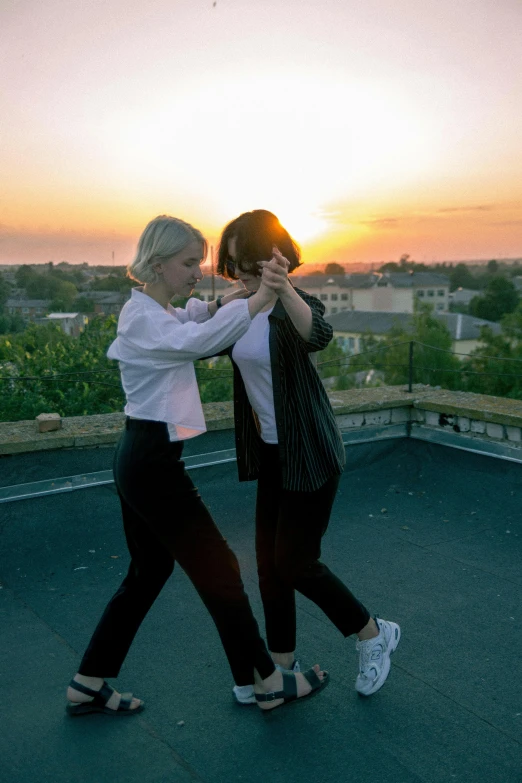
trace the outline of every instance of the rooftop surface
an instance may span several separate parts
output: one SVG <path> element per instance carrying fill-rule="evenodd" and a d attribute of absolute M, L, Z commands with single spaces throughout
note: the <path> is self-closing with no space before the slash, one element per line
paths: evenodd
<path fill-rule="evenodd" d="M 200 782 L 211 783 L 328 783 L 374 779 L 384 783 L 440 783 L 444 781 L 521 783 L 522 695 L 520 680 L 521 619 L 522 465 L 409 439 L 347 446 L 348 462 L 323 547 L 323 559 L 374 613 L 400 623 L 404 634 L 385 687 L 368 700 L 358 696 L 353 687 L 358 667 L 354 639 L 344 640 L 317 607 L 298 595 L 298 655 L 305 666 L 318 662 L 332 673 L 330 687 L 317 698 L 261 715 L 256 707 L 239 707 L 232 701 L 230 673 L 213 625 L 185 574 L 178 567 L 139 632 L 117 684 L 123 690 L 132 690 L 148 704 L 143 714 L 121 722 L 98 714 L 74 720 L 64 716 L 65 688 L 105 604 L 119 584 L 128 564 L 117 499 L 112 485 L 0 504 L 0 668 L 2 672 L 0 778 L 11 783 Z M 252 531 L 255 483 L 238 484 L 234 463 L 193 470 L 193 476 L 214 517 L 237 554 L 256 616 L 262 618 L 256 582 Z M 109 469 L 113 447 L 39 452 L 0 457 L 0 485 L 4 486 Z M 186 455 L 231 448 L 232 431 L 212 432 L 187 443 Z"/>

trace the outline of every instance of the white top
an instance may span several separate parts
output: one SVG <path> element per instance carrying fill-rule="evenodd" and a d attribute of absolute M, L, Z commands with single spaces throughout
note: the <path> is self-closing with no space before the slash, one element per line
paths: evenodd
<path fill-rule="evenodd" d="M 168 306 L 167 310 L 148 295 L 135 287 L 130 300 L 123 306 L 118 322 L 117 337 L 107 352 L 108 358 L 119 360 L 123 388 L 127 399 L 125 414 L 136 418 L 167 422 L 170 440 L 183 440 L 201 434 L 206 430 L 193 361 L 216 353 L 239 339 L 247 330 L 251 322 L 247 300 L 237 300 L 218 310 L 214 317 L 210 318 L 207 304 L 195 298 L 189 300 L 185 309 Z"/>
<path fill-rule="evenodd" d="M 246 390 L 249 401 L 259 420 L 262 440 L 267 443 L 274 444 L 278 443 L 273 394 L 273 389 L 269 347 L 269 323 L 268 318 L 273 308 L 268 311 L 259 313 L 252 319 L 250 327 L 244 336 L 239 339 L 233 347 L 232 356 L 240 371 Z"/>

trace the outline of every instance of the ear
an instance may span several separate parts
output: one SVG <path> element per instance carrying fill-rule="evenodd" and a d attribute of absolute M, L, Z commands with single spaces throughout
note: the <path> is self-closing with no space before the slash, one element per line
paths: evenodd
<path fill-rule="evenodd" d="M 152 266 L 152 268 L 155 273 L 160 275 L 163 274 L 163 264 L 160 262 L 155 262 Z"/>

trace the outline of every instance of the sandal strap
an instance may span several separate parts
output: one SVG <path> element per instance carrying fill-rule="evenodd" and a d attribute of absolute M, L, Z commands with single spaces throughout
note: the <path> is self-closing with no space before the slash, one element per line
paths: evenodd
<path fill-rule="evenodd" d="M 283 683 L 283 690 L 285 694 L 285 701 L 289 702 L 297 699 L 297 682 L 295 674 L 290 672 L 282 671 Z"/>
<path fill-rule="evenodd" d="M 283 683 L 283 690 L 275 692 L 271 692 L 264 694 L 255 694 L 256 701 L 261 702 L 268 702 L 283 698 L 285 702 L 290 702 L 297 699 L 297 685 L 295 673 L 283 671 L 282 673 Z"/>
<path fill-rule="evenodd" d="M 114 692 L 114 689 L 105 682 L 105 680 L 100 690 L 95 690 L 73 679 L 70 682 L 70 687 L 86 695 L 93 697 L 91 703 L 98 705 L 105 706 Z"/>
<path fill-rule="evenodd" d="M 110 686 L 104 681 L 104 682 L 98 693 L 99 693 L 99 698 L 100 702 L 103 702 L 103 706 L 105 706 L 115 691 L 115 689 Z"/>
<path fill-rule="evenodd" d="M 315 669 L 310 669 L 302 673 L 312 688 L 312 690 L 316 690 L 317 688 L 321 686 L 321 681 L 314 670 Z"/>
<path fill-rule="evenodd" d="M 254 693 L 257 702 L 268 702 L 285 697 L 285 693 L 284 690 L 274 692 L 270 692 L 263 694 Z"/>
<path fill-rule="evenodd" d="M 130 710 L 133 697 L 133 693 L 122 693 L 121 696 L 117 711 L 123 711 Z"/>

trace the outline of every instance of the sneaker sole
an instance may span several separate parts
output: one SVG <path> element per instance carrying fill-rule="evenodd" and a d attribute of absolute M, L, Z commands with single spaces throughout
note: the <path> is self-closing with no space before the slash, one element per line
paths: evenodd
<path fill-rule="evenodd" d="M 395 638 L 395 628 L 393 631 L 393 637 L 389 647 L 387 648 L 386 655 L 381 673 L 369 691 L 364 691 L 356 689 L 359 694 L 366 697 L 374 694 L 383 686 L 387 679 L 391 668 L 391 657 L 397 648 L 401 638 L 401 630 L 399 625 L 395 623 L 391 623 L 392 627 L 397 627 L 397 638 Z"/>

